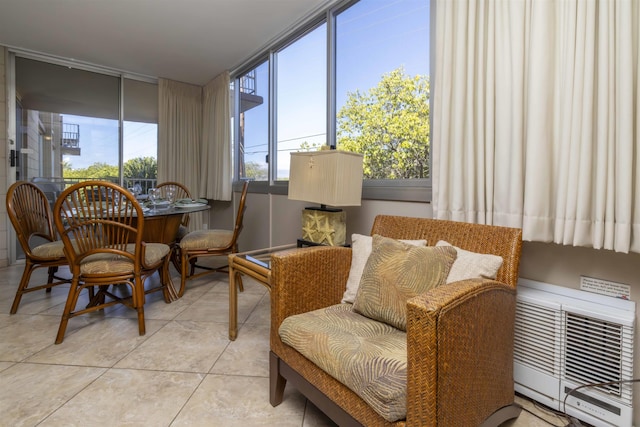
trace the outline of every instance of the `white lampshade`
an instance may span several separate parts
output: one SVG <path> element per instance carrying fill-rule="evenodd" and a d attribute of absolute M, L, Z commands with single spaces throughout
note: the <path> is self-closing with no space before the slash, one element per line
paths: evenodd
<path fill-rule="evenodd" d="M 361 154 L 337 150 L 324 150 L 313 152 L 301 152 L 291 153 L 288 199 L 298 200 L 333 206 L 361 206 L 363 171 L 363 158 Z"/>

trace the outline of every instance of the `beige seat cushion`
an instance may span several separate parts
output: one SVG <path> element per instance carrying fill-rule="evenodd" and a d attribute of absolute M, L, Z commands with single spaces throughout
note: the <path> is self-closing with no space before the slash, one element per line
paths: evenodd
<path fill-rule="evenodd" d="M 227 230 L 199 230 L 197 231 L 193 231 L 184 236 L 179 243 L 180 247 L 187 250 L 192 249 L 215 248 L 221 248 L 229 245 L 233 237 L 233 231 Z"/>
<path fill-rule="evenodd" d="M 133 262 L 128 258 L 111 254 L 96 254 L 88 257 L 82 262 L 80 269 L 82 274 L 93 274 L 116 273 L 126 274 L 133 273 Z M 158 263 L 169 253 L 170 249 L 168 245 L 160 243 L 146 243 L 145 258 L 144 262 L 145 266 L 152 266 Z M 127 247 L 127 252 L 133 252 L 135 245 L 130 243 Z"/>
<path fill-rule="evenodd" d="M 39 257 L 44 258 L 52 259 L 61 258 L 65 258 L 64 250 L 64 246 L 62 241 L 55 241 L 53 242 L 48 242 L 37 246 L 32 249 L 32 254 Z"/>
<path fill-rule="evenodd" d="M 295 349 L 327 373 L 348 387 L 364 400 L 380 415 L 391 422 L 406 418 L 407 349 L 406 344 L 406 333 L 383 323 L 372 320 L 353 312 L 353 304 L 341 304 L 289 317 L 282 322 L 279 331 L 282 341 Z"/>
<path fill-rule="evenodd" d="M 355 311 L 369 318 L 383 322 L 402 330 L 406 330 L 406 306 L 407 300 L 417 295 L 425 293 L 431 289 L 445 283 L 450 269 L 456 257 L 456 251 L 452 246 L 430 247 L 424 247 L 416 246 L 378 235 L 373 235 L 373 249 L 365 266 L 354 304 Z"/>

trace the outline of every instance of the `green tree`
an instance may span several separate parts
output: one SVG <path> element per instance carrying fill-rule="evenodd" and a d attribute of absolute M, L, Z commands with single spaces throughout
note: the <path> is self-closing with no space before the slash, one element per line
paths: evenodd
<path fill-rule="evenodd" d="M 250 161 L 245 164 L 245 178 L 252 179 L 258 181 L 263 181 L 268 179 L 268 168 L 267 166 L 254 161 Z"/>
<path fill-rule="evenodd" d="M 66 169 L 67 164 L 63 165 L 63 178 L 98 178 L 103 179 L 112 178 L 116 181 L 119 174 L 118 167 L 104 163 L 96 162 L 88 167 L 81 169 Z"/>
<path fill-rule="evenodd" d="M 364 93 L 357 91 L 348 93 L 347 101 L 337 114 L 337 144 L 339 149 L 364 154 L 364 177 L 368 179 L 399 179 L 424 178 L 429 176 L 429 157 L 430 141 L 429 108 L 430 84 L 428 76 L 417 75 L 413 77 L 405 75 L 403 66 L 383 76 L 377 86 Z"/>
<path fill-rule="evenodd" d="M 125 178 L 152 179 L 157 179 L 157 160 L 153 157 L 138 157 L 126 161 L 123 166 L 123 173 Z"/>

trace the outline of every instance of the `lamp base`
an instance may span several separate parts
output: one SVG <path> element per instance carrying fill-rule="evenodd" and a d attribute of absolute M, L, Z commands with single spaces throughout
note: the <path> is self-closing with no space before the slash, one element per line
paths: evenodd
<path fill-rule="evenodd" d="M 339 209 L 313 208 L 305 208 L 302 212 L 302 228 L 303 234 L 302 239 L 311 242 L 321 245 L 338 246 L 344 245 L 346 241 L 346 212 Z"/>

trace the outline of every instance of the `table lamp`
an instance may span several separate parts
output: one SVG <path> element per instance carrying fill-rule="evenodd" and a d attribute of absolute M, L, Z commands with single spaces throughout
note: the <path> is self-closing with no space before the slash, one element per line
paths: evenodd
<path fill-rule="evenodd" d="M 302 240 L 310 243 L 337 246 L 346 244 L 346 212 L 338 208 L 328 208 L 327 206 L 337 207 L 344 206 L 360 206 L 361 200 L 363 173 L 363 158 L 361 154 L 337 150 L 322 150 L 313 152 L 301 152 L 291 153 L 288 199 L 319 203 L 320 207 L 306 207 L 302 213 Z"/>

